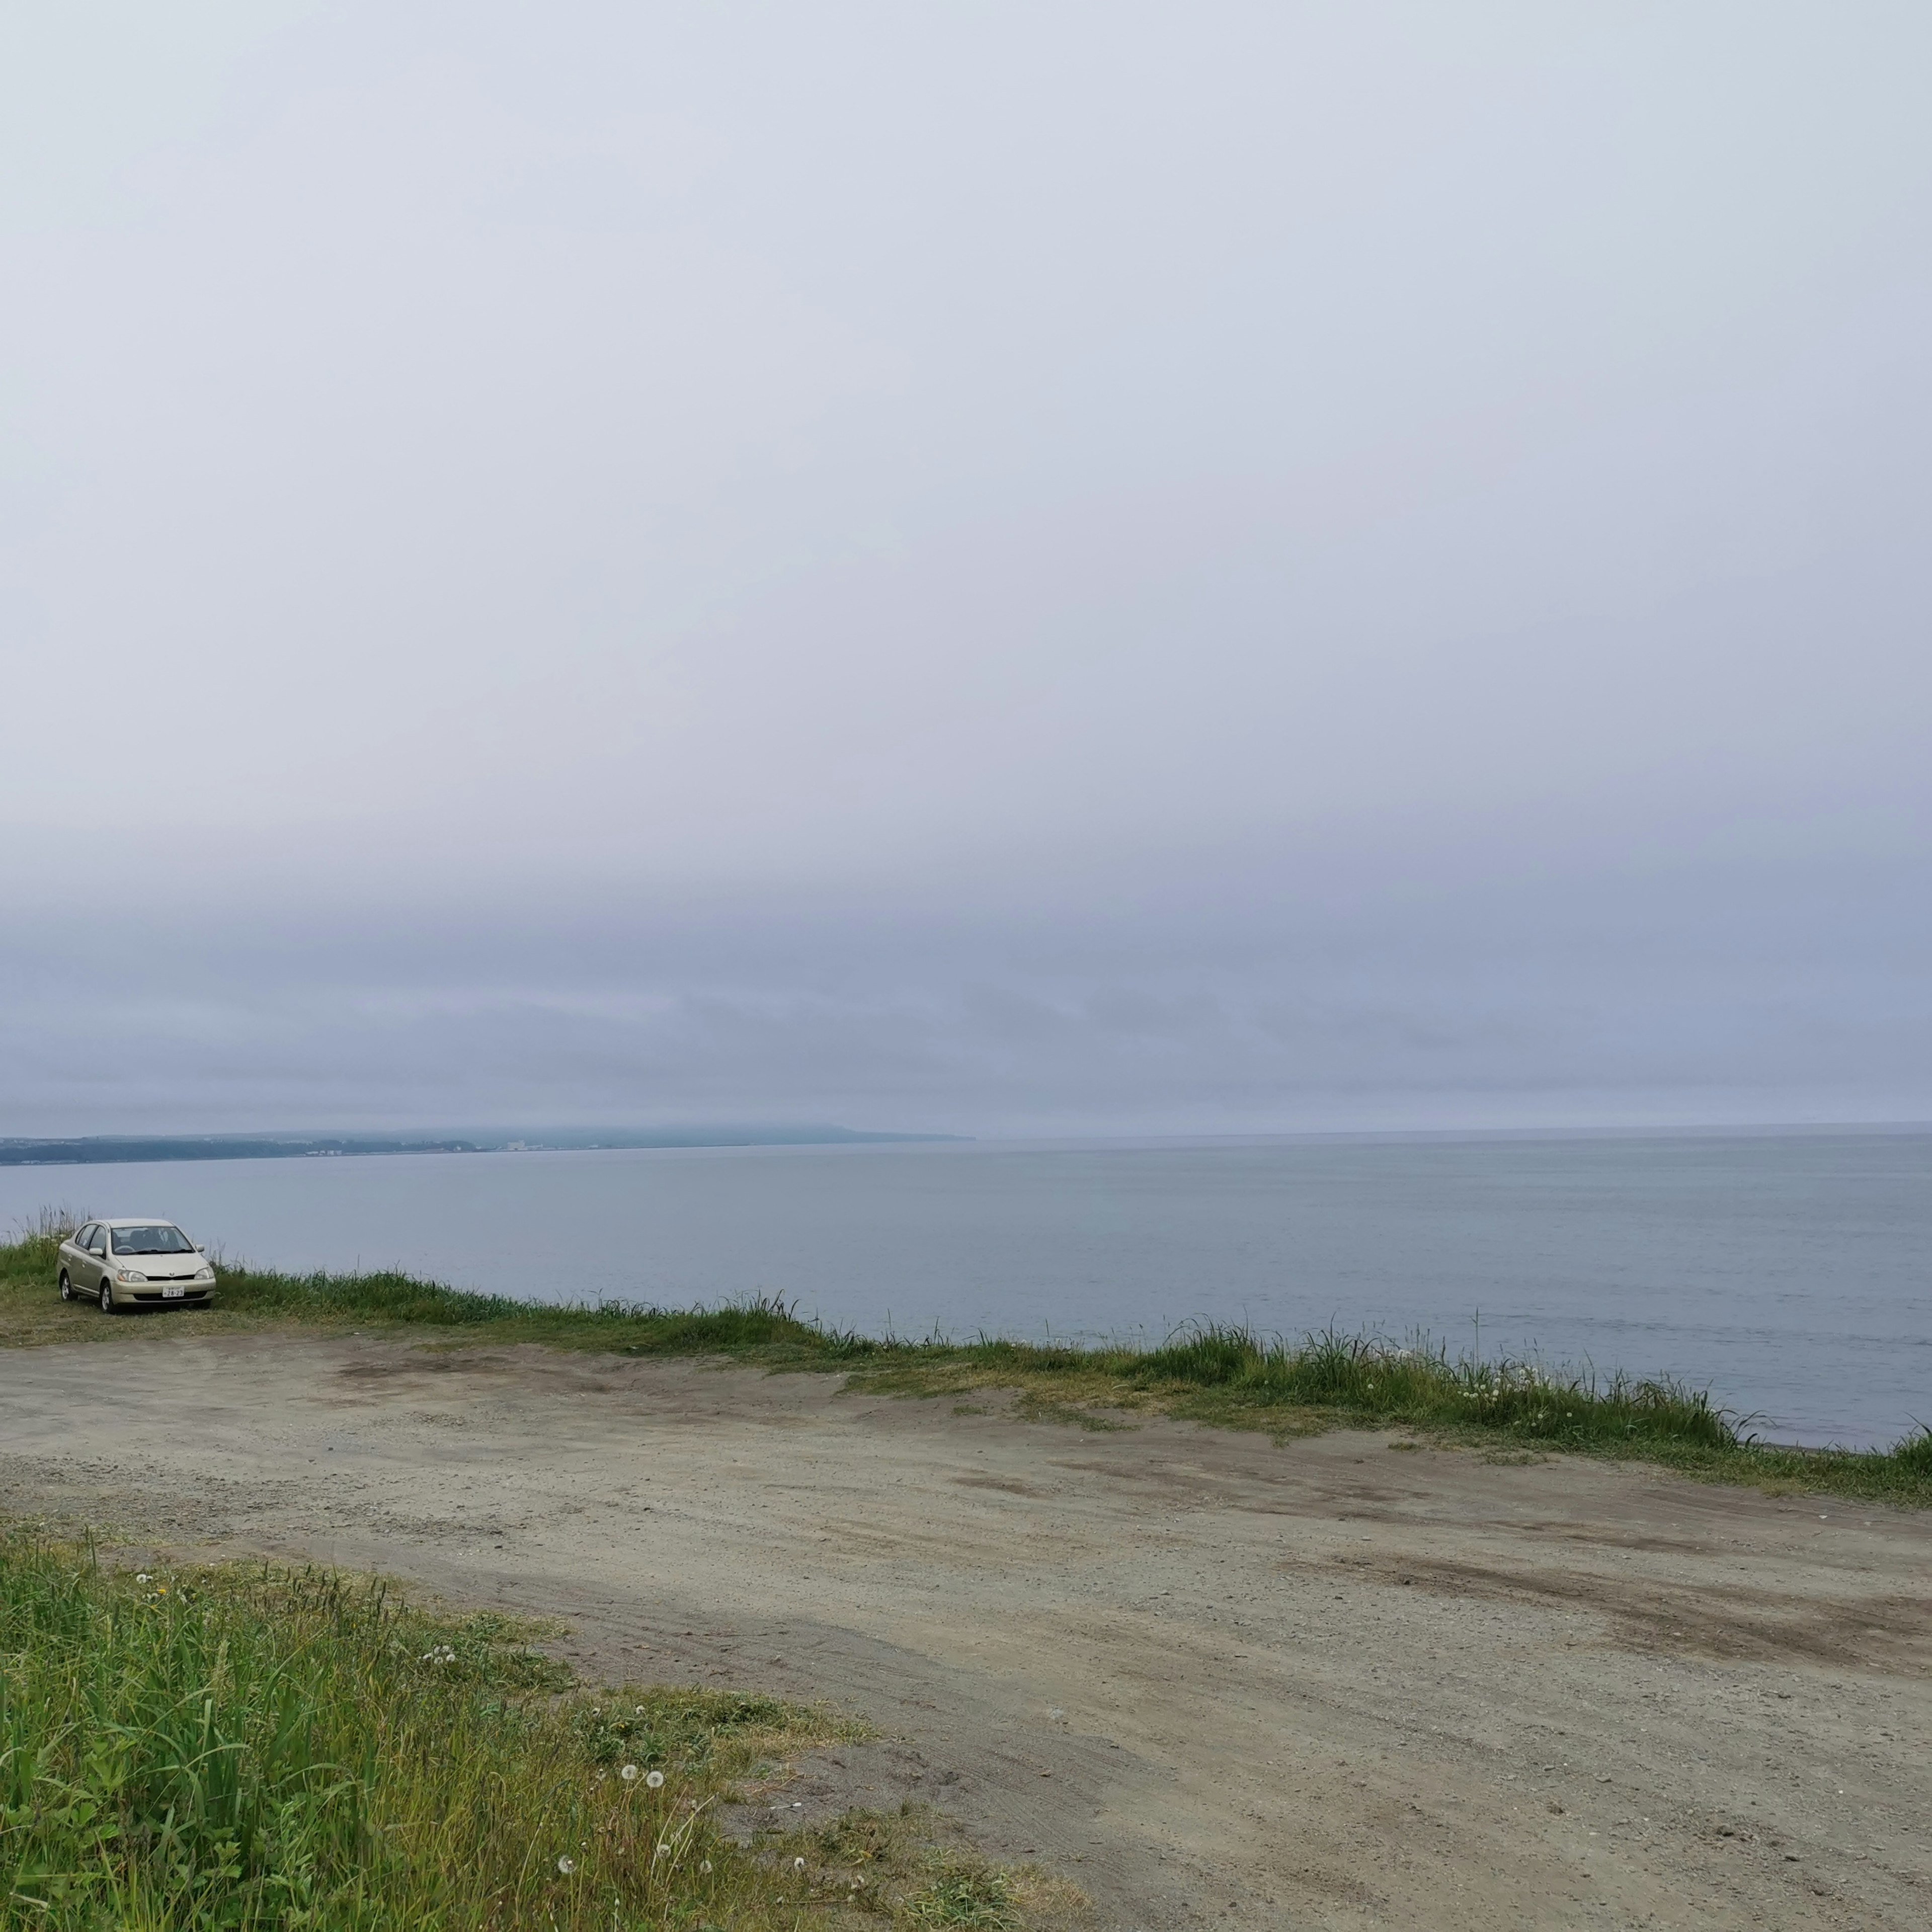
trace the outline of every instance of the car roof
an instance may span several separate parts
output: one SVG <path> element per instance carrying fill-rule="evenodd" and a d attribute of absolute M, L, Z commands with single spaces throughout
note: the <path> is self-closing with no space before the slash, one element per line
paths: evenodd
<path fill-rule="evenodd" d="M 169 1217 L 157 1216 L 106 1219 L 101 1224 L 111 1228 L 134 1226 L 176 1226 Z"/>

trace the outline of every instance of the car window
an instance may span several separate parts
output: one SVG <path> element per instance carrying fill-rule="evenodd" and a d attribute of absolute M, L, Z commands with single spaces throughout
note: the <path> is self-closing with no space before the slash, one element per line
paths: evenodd
<path fill-rule="evenodd" d="M 119 1226 L 112 1230 L 113 1251 L 119 1256 L 185 1254 L 194 1252 L 192 1245 L 182 1232 L 170 1224 L 144 1224 Z"/>
<path fill-rule="evenodd" d="M 94 1231 L 94 1224 L 90 1223 L 84 1226 L 71 1238 L 76 1245 L 86 1250 L 89 1245 Z"/>
<path fill-rule="evenodd" d="M 104 1256 L 107 1250 L 107 1240 L 106 1232 L 103 1224 L 94 1224 L 88 1244 L 90 1251 L 98 1256 Z"/>

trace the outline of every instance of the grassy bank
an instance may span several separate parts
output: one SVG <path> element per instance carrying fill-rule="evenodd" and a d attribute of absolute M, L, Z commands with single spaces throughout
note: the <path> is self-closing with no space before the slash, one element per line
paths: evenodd
<path fill-rule="evenodd" d="M 988 1869 L 920 1818 L 850 1814 L 814 1834 L 741 1834 L 719 1823 L 720 1805 L 782 1774 L 782 1754 L 851 1733 L 821 1712 L 726 1691 L 656 1689 L 592 1693 L 498 1618 L 427 1614 L 382 1589 L 319 1572 L 231 1568 L 178 1574 L 115 1573 L 80 1550 L 16 1530 L 0 1533 L 0 1926 L 80 1932 L 468 1932 L 538 1927 L 569 1932 L 681 1927 L 697 1932 L 851 1923 L 854 1906 L 896 1922 L 1020 1926 L 1029 1876 Z"/>
<path fill-rule="evenodd" d="M 137 1320 L 153 1328 L 184 1321 L 200 1328 L 410 1329 L 454 1342 L 538 1344 L 634 1355 L 727 1357 L 780 1370 L 844 1372 L 871 1385 L 911 1395 L 963 1394 L 989 1388 L 1014 1388 L 1034 1413 L 1100 1428 L 1130 1426 L 1135 1411 L 1151 1411 L 1214 1424 L 1296 1433 L 1339 1424 L 1406 1427 L 1497 1446 L 1639 1458 L 1714 1479 L 1932 1507 L 1932 1432 L 1922 1431 L 1885 1452 L 1815 1451 L 1764 1443 L 1703 1392 L 1672 1382 L 1553 1371 L 1538 1363 L 1474 1360 L 1366 1336 L 1322 1334 L 1290 1342 L 1228 1327 L 1202 1326 L 1153 1349 L 1040 1346 L 988 1338 L 969 1342 L 868 1337 L 805 1322 L 774 1300 L 700 1311 L 633 1306 L 554 1307 L 450 1289 L 394 1273 L 296 1276 L 238 1266 L 224 1268 L 218 1309 Z M 51 1222 L 0 1250 L 0 1340 L 20 1345 L 124 1333 L 94 1309 L 61 1305 L 51 1292 L 59 1228 Z"/>

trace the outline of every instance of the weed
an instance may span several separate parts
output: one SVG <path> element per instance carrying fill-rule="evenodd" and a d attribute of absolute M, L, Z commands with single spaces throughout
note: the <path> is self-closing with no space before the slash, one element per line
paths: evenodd
<path fill-rule="evenodd" d="M 944 1872 L 929 1885 L 904 1900 L 904 1912 L 917 1924 L 929 1926 L 990 1928 L 992 1932 L 1006 1932 L 1020 1922 L 1010 1881 L 1004 1874 L 985 1868 L 955 1868 Z"/>
<path fill-rule="evenodd" d="M 712 1826 L 723 1776 L 751 1752 L 823 1742 L 842 1732 L 820 1714 L 765 1698 L 662 1690 L 590 1696 L 502 1617 L 439 1618 L 374 1585 L 316 1571 L 232 1568 L 124 1576 L 99 1567 L 91 1552 L 15 1532 L 0 1534 L 0 1927 L 136 1932 L 379 1932 L 379 1928 L 547 1927 L 573 1932 L 704 1923 L 723 1931 L 769 1924 L 770 1871 Z M 668 1768 L 624 1777 L 647 1754 Z"/>
<path fill-rule="evenodd" d="M 1093 1409 L 1028 1391 L 1022 1398 L 1018 1412 L 1024 1420 L 1062 1424 L 1077 1426 L 1090 1432 L 1125 1432 L 1137 1429 L 1140 1425 L 1094 1412 Z"/>
<path fill-rule="evenodd" d="M 1043 1931 L 1084 1924 L 1088 1900 L 1076 1888 L 1030 1866 L 1010 1869 L 992 1865 L 976 1853 L 956 1823 L 926 1807 L 908 1802 L 894 1814 L 853 1809 L 826 1826 L 785 1837 L 775 1849 L 779 1870 L 802 1859 L 807 1894 L 911 1926 L 979 1928 L 1011 1932 L 1030 1924 Z"/>

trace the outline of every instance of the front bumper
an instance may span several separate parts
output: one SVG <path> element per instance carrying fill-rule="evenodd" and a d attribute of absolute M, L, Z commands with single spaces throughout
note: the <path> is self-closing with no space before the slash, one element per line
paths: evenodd
<path fill-rule="evenodd" d="M 117 1304 L 164 1306 L 205 1306 L 212 1300 L 215 1284 L 210 1282 L 176 1284 L 176 1292 L 168 1293 L 169 1283 L 112 1283 L 112 1297 Z"/>

